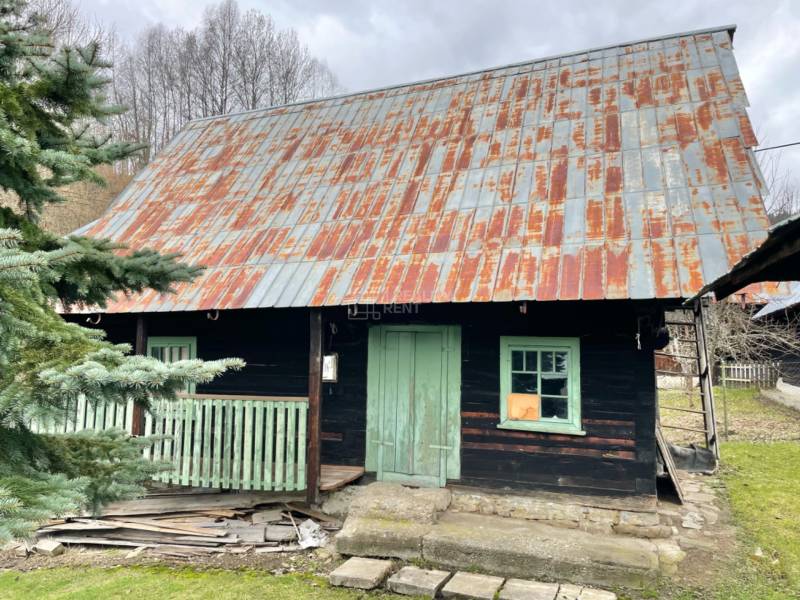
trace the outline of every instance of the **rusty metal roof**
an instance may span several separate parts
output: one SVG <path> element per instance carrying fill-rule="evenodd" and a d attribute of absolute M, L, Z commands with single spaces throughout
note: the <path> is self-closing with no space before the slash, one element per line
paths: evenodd
<path fill-rule="evenodd" d="M 724 273 L 697 292 L 696 297 L 712 292 L 717 299 L 722 299 L 738 291 L 748 291 L 749 286 L 763 282 L 790 282 L 796 280 L 800 269 L 800 213 L 771 226 L 761 244 L 751 252 L 744 255 L 729 271 Z M 773 294 L 779 295 L 778 290 L 773 290 Z"/>
<path fill-rule="evenodd" d="M 761 197 L 762 180 L 750 148 L 757 143 L 745 109 L 747 100 L 732 51 L 730 26 L 564 55 L 452 77 L 190 122 L 99 218 L 80 233 L 184 255 L 187 261 L 208 266 L 203 276 L 169 296 L 147 293 L 110 304 L 110 313 L 409 302 L 686 298 L 726 271 L 765 237 L 768 224 Z"/>

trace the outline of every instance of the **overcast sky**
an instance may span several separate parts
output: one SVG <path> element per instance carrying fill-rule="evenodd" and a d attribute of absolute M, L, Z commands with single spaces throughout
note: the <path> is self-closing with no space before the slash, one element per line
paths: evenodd
<path fill-rule="evenodd" d="M 762 146 L 800 141 L 800 1 L 727 0 L 638 2 L 483 0 L 238 0 L 242 8 L 254 7 L 271 14 L 280 27 L 293 26 L 315 55 L 325 59 L 347 92 L 457 73 L 583 49 L 661 35 L 728 24 L 739 25 L 734 40 L 735 53 L 751 105 L 750 113 Z M 106 23 L 113 23 L 121 36 L 129 39 L 150 24 L 158 23 L 189 28 L 199 23 L 206 3 L 202 0 L 79 0 L 86 14 Z M 782 169 L 800 182 L 800 145 L 780 152 Z"/>

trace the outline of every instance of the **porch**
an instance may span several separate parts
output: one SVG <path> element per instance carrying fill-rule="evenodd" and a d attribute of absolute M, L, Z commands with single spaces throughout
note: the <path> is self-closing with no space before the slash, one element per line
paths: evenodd
<path fill-rule="evenodd" d="M 31 424 L 34 429 L 53 433 L 120 428 L 135 436 L 153 436 L 153 444 L 145 449 L 145 456 L 155 462 L 166 462 L 173 466 L 159 475 L 157 481 L 172 485 L 248 491 L 305 492 L 307 502 L 318 503 L 320 492 L 336 490 L 364 475 L 364 461 L 340 460 L 331 455 L 323 466 L 321 449 L 324 438 L 321 426 L 323 321 L 319 308 L 308 311 L 276 314 L 261 329 L 250 320 L 252 312 L 221 329 L 210 313 L 106 315 L 102 324 L 111 340 L 133 344 L 134 352 L 169 362 L 188 359 L 240 356 L 248 363 L 243 373 L 200 386 L 197 394 L 193 386 L 175 402 L 155 401 L 149 410 L 130 401 L 127 405 L 99 404 L 82 399 L 66 414 Z M 272 331 L 272 339 L 265 341 L 261 332 Z"/>
<path fill-rule="evenodd" d="M 171 485 L 232 490 L 290 492 L 307 491 L 307 459 L 308 398 L 300 397 L 210 394 L 193 394 L 185 393 L 174 402 L 163 400 L 155 402 L 145 414 L 141 435 L 153 436 L 153 443 L 145 448 L 144 456 L 154 462 L 167 463 L 173 466 L 157 475 L 156 481 Z M 87 430 L 98 431 L 115 428 L 134 434 L 136 410 L 132 401 L 127 404 L 95 404 L 82 397 L 71 414 L 31 423 L 33 431 L 47 433 L 71 433 Z M 319 491 L 335 491 L 357 479 L 364 473 L 363 467 L 326 464 L 320 466 Z"/>

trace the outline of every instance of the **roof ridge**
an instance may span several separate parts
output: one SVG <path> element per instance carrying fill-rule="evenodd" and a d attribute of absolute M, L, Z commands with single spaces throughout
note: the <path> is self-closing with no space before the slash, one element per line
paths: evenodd
<path fill-rule="evenodd" d="M 660 41 L 680 37 L 725 31 L 729 32 L 732 40 L 737 27 L 736 23 L 719 26 L 644 38 L 618 43 L 604 45 L 581 50 L 528 59 L 511 63 L 460 73 L 438 76 L 426 79 L 383 86 L 328 96 L 308 99 L 270 106 L 196 118 L 187 122 L 185 127 L 193 123 L 220 119 L 264 112 L 274 111 L 286 108 L 372 94 L 390 90 L 427 84 L 445 80 L 465 77 L 482 73 L 488 73 L 550 60 L 565 58 L 578 55 L 648 42 Z"/>

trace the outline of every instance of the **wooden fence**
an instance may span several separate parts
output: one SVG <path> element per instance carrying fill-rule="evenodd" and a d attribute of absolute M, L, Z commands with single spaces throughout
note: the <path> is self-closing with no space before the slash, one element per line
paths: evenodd
<path fill-rule="evenodd" d="M 146 418 L 145 435 L 168 436 L 154 444 L 145 454 L 154 460 L 172 463 L 175 467 L 160 476 L 162 482 L 184 485 L 230 489 L 281 491 L 305 490 L 306 484 L 306 435 L 308 402 L 306 398 L 280 397 L 258 397 L 185 394 L 178 403 L 165 401 L 155 404 Z"/>
<path fill-rule="evenodd" d="M 780 375 L 781 362 L 749 363 L 720 363 L 718 381 L 724 388 L 774 388 Z"/>
<path fill-rule="evenodd" d="M 155 477 L 166 483 L 200 487 L 271 491 L 298 491 L 306 489 L 306 439 L 308 398 L 193 394 L 182 394 L 178 401 L 155 401 L 145 419 L 145 434 L 159 437 L 145 452 L 146 457 L 154 461 L 170 463 L 173 467 Z M 116 428 L 132 431 L 133 405 L 95 404 L 81 399 L 73 417 L 53 418 L 32 423 L 31 430 L 44 433 L 69 433 L 84 430 L 100 430 Z"/>
<path fill-rule="evenodd" d="M 133 401 L 129 401 L 126 405 L 115 403 L 108 403 L 104 404 L 88 402 L 85 398 L 81 396 L 73 413 L 59 416 L 42 417 L 32 421 L 30 426 L 31 430 L 37 433 L 72 433 L 85 430 L 102 430 L 116 428 L 132 432 Z"/>

